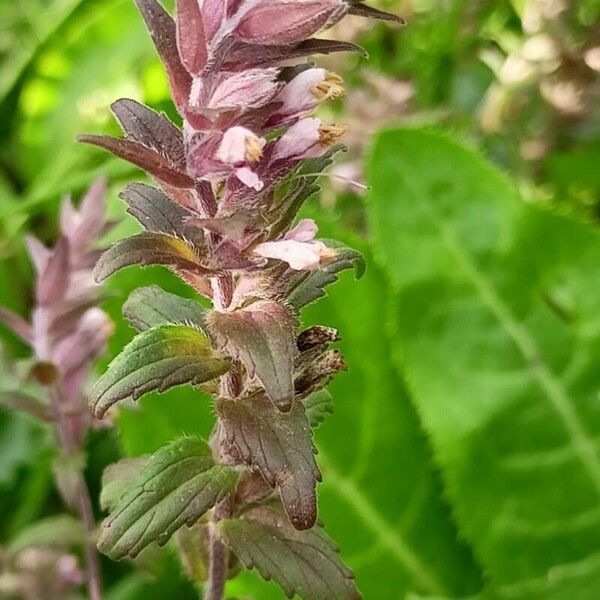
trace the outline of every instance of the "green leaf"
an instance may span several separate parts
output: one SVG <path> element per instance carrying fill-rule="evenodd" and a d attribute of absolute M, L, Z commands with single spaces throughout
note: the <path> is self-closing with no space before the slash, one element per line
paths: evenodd
<path fill-rule="evenodd" d="M 82 544 L 86 538 L 80 521 L 76 518 L 70 515 L 65 514 L 45 518 L 38 521 L 21 530 L 17 536 L 10 541 L 8 548 L 12 553 L 17 553 L 26 548 L 43 546 L 64 547 L 76 546 Z"/>
<path fill-rule="evenodd" d="M 541 578 L 549 580 L 575 562 L 585 561 L 600 548 L 600 479 L 598 387 L 600 364 L 600 330 L 597 326 L 600 309 L 600 237 L 588 227 L 523 203 L 512 185 L 477 154 L 446 137 L 427 130 L 388 131 L 379 138 L 370 163 L 373 229 L 381 258 L 400 293 L 391 302 L 400 357 L 426 430 L 430 434 L 462 532 L 499 590 L 514 585 L 516 598 L 529 598 L 525 582 Z M 591 573 L 582 570 L 581 576 L 600 590 L 600 568 Z"/>
<path fill-rule="evenodd" d="M 149 456 L 142 456 L 133 458 L 126 458 L 107 466 L 102 474 L 101 491 L 99 500 L 101 509 L 105 511 L 111 511 L 115 509 L 122 496 L 131 488 L 143 468 L 148 464 Z"/>
<path fill-rule="evenodd" d="M 322 389 L 309 394 L 303 401 L 311 428 L 317 428 L 325 419 L 327 415 L 333 414 L 334 408 L 333 398 L 328 390 Z"/>
<path fill-rule="evenodd" d="M 232 468 L 214 463 L 210 446 L 200 438 L 183 437 L 162 448 L 151 457 L 134 484 L 118 503 L 115 509 L 103 523 L 98 545 L 100 550 L 115 560 L 128 556 L 134 558 L 151 543 L 156 542 L 160 545 L 166 543 L 173 533 L 185 524 L 191 526 L 208 510 L 233 489 L 238 475 Z"/>
<path fill-rule="evenodd" d="M 234 358 L 242 362 L 251 376 L 256 375 L 262 383 L 269 397 L 277 408 L 283 411 L 290 410 L 294 396 L 293 373 L 293 360 L 297 353 L 295 334 L 295 320 L 288 308 L 281 303 L 271 300 L 260 300 L 240 309 L 226 313 L 213 310 L 207 314 L 207 321 L 220 346 Z"/>
<path fill-rule="evenodd" d="M 246 512 L 240 519 L 229 519 L 219 522 L 218 529 L 226 544 L 240 559 L 247 568 L 255 567 L 265 579 L 274 579 L 282 588 L 289 599 L 297 593 L 303 600 L 359 600 L 361 597 L 354 584 L 352 572 L 341 562 L 336 547 L 318 526 L 306 531 L 298 531 L 290 526 L 284 514 L 275 507 L 261 506 Z"/>
<path fill-rule="evenodd" d="M 181 238 L 163 233 L 147 231 L 119 241 L 115 244 L 102 255 L 95 266 L 94 275 L 98 283 L 103 281 L 122 268 L 134 265 L 144 266 L 154 264 L 169 266 L 176 269 L 187 270 L 206 273 L 207 269 L 202 265 L 198 250 L 185 240 Z"/>
<path fill-rule="evenodd" d="M 354 268 L 357 280 L 361 278 L 365 271 L 365 261 L 360 253 L 335 240 L 322 240 L 328 247 L 333 248 L 337 251 L 337 257 L 320 269 L 308 272 L 300 270 L 297 275 L 291 279 L 286 295 L 288 302 L 297 310 L 306 305 L 311 303 L 325 295 L 324 288 L 337 281 L 339 273 L 345 270 Z"/>
<path fill-rule="evenodd" d="M 147 287 L 139 288 L 133 291 L 123 306 L 123 314 L 132 326 L 141 331 L 149 329 L 156 326 L 170 324 L 190 324 L 204 331 L 206 326 L 204 318 L 206 311 L 203 306 L 195 300 L 184 298 L 178 295 L 167 292 L 158 286 L 153 285 Z"/>
<path fill-rule="evenodd" d="M 213 350 L 207 337 L 199 330 L 192 327 L 181 325 L 166 325 L 152 328 L 137 335 L 110 364 L 107 370 L 96 383 L 90 394 L 90 405 L 95 415 L 101 418 L 112 405 L 131 396 L 134 401 L 147 392 L 156 390 L 160 392 L 181 384 L 188 383 L 195 385 L 208 381 L 225 373 L 230 368 L 230 360 L 219 355 Z"/>
<path fill-rule="evenodd" d="M 278 486 L 287 514 L 296 529 L 306 529 L 314 525 L 317 513 L 316 502 L 316 485 L 321 475 L 315 463 L 311 429 L 302 403 L 296 400 L 288 413 L 281 412 L 261 393 L 239 400 L 217 399 L 216 409 L 224 429 L 227 442 L 235 447 L 244 461 L 259 470 L 264 479 L 273 487 Z"/>

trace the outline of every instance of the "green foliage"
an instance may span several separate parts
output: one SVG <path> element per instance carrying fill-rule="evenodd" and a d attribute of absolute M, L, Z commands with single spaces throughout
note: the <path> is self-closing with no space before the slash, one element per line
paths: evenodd
<path fill-rule="evenodd" d="M 210 342 L 206 335 L 197 329 L 186 325 L 166 325 L 155 327 L 138 334 L 109 365 L 108 369 L 96 383 L 90 395 L 90 405 L 95 414 L 101 418 L 112 405 L 127 398 L 135 399 L 152 390 L 162 391 L 184 383 L 199 384 L 213 379 L 226 372 L 230 366 L 229 360 L 218 355 L 211 347 Z"/>
<path fill-rule="evenodd" d="M 159 450 L 150 458 L 126 493 L 122 495 L 111 514 L 103 523 L 98 545 L 99 549 L 115 560 L 126 556 L 135 557 L 152 542 L 162 545 L 167 542 L 174 532 L 186 524 L 191 526 L 234 487 L 237 479 L 234 469 L 213 463 L 211 448 L 200 438 L 185 437 L 174 441 Z"/>
<path fill-rule="evenodd" d="M 247 568 L 255 567 L 264 578 L 276 581 L 283 589 L 287 597 L 292 598 L 296 593 L 300 598 L 315 600 L 357 600 L 361 598 L 354 585 L 352 573 L 343 564 L 339 558 L 336 547 L 318 526 L 306 531 L 299 531 L 290 526 L 285 516 L 277 507 L 260 506 L 248 511 L 240 519 L 227 519 L 220 522 L 218 527 L 228 546 L 236 553 Z"/>
<path fill-rule="evenodd" d="M 314 459 L 315 450 L 312 441 L 312 434 L 304 406 L 299 402 L 295 402 L 289 412 L 273 411 L 270 400 L 260 393 L 248 398 L 238 401 L 218 399 L 216 403 L 216 411 L 221 419 L 227 441 L 235 447 L 244 461 L 258 469 L 265 480 L 273 487 L 278 486 L 283 504 L 291 522 L 297 529 L 306 529 L 314 525 L 317 516 L 316 503 L 316 485 L 321 476 Z"/>
<path fill-rule="evenodd" d="M 446 137 L 430 131 L 404 129 L 385 132 L 378 139 L 370 161 L 372 224 L 379 257 L 398 292 L 389 302 L 399 363 L 406 375 L 422 421 L 435 450 L 461 531 L 492 580 L 493 592 L 513 598 L 564 597 L 565 589 L 600 590 L 597 554 L 600 543 L 598 500 L 600 493 L 600 459 L 598 448 L 600 417 L 597 406 L 600 336 L 596 325 L 600 304 L 600 236 L 587 226 L 523 204 L 511 183 L 478 155 Z"/>
<path fill-rule="evenodd" d="M 156 326 L 171 324 L 187 324 L 192 325 L 202 330 L 206 329 L 205 318 L 206 312 L 198 302 L 191 299 L 183 298 L 178 295 L 167 292 L 158 286 L 154 285 L 146 287 L 138 288 L 132 292 L 123 306 L 123 315 L 133 327 L 140 331 L 150 329 Z"/>

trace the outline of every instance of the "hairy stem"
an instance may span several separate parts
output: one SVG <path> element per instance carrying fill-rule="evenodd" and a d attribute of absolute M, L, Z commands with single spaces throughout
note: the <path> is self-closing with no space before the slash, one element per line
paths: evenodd
<path fill-rule="evenodd" d="M 221 541 L 217 533 L 211 528 L 210 536 L 209 559 L 210 559 L 209 570 L 209 575 L 205 590 L 204 600 L 223 600 L 224 596 L 226 580 L 227 580 L 227 570 L 229 555 L 228 551 Z"/>
<path fill-rule="evenodd" d="M 101 574 L 97 550 L 94 542 L 95 522 L 89 491 L 81 468 L 76 460 L 70 460 L 69 468 L 76 469 L 74 473 L 75 481 L 71 508 L 76 512 L 81 521 L 85 536 L 84 550 L 86 577 L 88 592 L 90 600 L 102 600 Z M 60 452 L 67 459 L 74 459 L 80 451 L 79 442 L 75 437 L 64 410 L 59 393 L 56 386 L 49 386 L 48 391 L 48 399 L 54 415 L 54 426 Z"/>

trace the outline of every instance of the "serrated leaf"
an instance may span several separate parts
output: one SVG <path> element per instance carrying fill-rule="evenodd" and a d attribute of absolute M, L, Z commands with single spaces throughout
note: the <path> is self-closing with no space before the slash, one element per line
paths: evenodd
<path fill-rule="evenodd" d="M 337 257 L 318 270 L 307 272 L 300 271 L 291 280 L 286 295 L 288 301 L 292 307 L 297 310 L 306 305 L 311 303 L 325 295 L 324 288 L 338 280 L 338 274 L 344 270 L 354 268 L 357 280 L 361 278 L 365 271 L 365 263 L 361 254 L 339 242 L 332 240 L 322 240 L 328 247 L 333 248 L 337 251 Z"/>
<path fill-rule="evenodd" d="M 318 526 L 306 531 L 297 531 L 288 524 L 285 516 L 274 506 L 261 506 L 247 512 L 238 519 L 229 519 L 219 522 L 218 529 L 227 546 L 235 553 L 247 568 L 255 567 L 264 579 L 273 579 L 280 585 L 288 598 L 292 598 L 296 594 L 304 600 L 359 600 L 361 596 L 354 585 L 352 572 L 342 563 L 335 545 Z"/>
<path fill-rule="evenodd" d="M 130 99 L 122 98 L 112 104 L 111 109 L 127 137 L 151 149 L 168 158 L 173 165 L 184 171 L 185 167 L 185 151 L 182 133 L 164 114 L 160 114 L 146 106 Z"/>
<path fill-rule="evenodd" d="M 114 511 L 103 523 L 97 547 L 115 561 L 129 555 L 133 558 L 154 541 L 161 545 L 167 542 L 174 532 L 184 525 L 192 526 L 202 515 L 233 489 L 238 475 L 232 468 L 214 463 L 210 446 L 200 438 L 184 437 L 173 442 L 157 451 L 149 460 L 137 479 L 135 485 L 122 497 Z"/>
<path fill-rule="evenodd" d="M 196 328 L 182 325 L 166 325 L 152 328 L 137 335 L 110 364 L 107 370 L 95 384 L 90 394 L 90 407 L 97 417 L 102 418 L 108 409 L 116 403 L 130 397 L 135 400 L 149 391 L 164 391 L 172 387 L 186 383 L 195 385 L 208 381 L 225 373 L 230 368 L 230 361 L 213 350 L 206 335 Z"/>
<path fill-rule="evenodd" d="M 291 522 L 298 529 L 306 529 L 314 525 L 316 518 L 316 485 L 321 476 L 315 462 L 311 431 L 304 407 L 301 402 L 295 401 L 290 411 L 285 414 L 276 409 L 265 395 L 259 394 L 239 400 L 217 399 L 216 409 L 224 429 L 227 443 L 235 448 L 245 463 L 259 470 L 264 479 L 273 487 L 278 487 L 284 506 Z"/>
<path fill-rule="evenodd" d="M 204 331 L 206 327 L 205 318 L 206 310 L 199 302 L 167 292 L 158 286 L 154 285 L 148 287 L 138 288 L 132 292 L 123 306 L 123 315 L 131 325 L 140 331 L 146 330 L 156 326 L 170 324 L 190 324 Z"/>
<path fill-rule="evenodd" d="M 134 182 L 127 185 L 124 190 L 120 193 L 120 197 L 128 204 L 127 212 L 134 216 L 146 230 L 184 237 L 188 239 L 195 239 L 196 228 L 189 227 L 187 221 L 193 214 L 170 198 L 160 190 L 148 185 Z"/>
<path fill-rule="evenodd" d="M 129 162 L 146 171 L 158 180 L 176 188 L 190 188 L 194 186 L 194 181 L 185 173 L 183 168 L 177 165 L 158 152 L 140 143 L 130 139 L 120 139 L 105 135 L 82 135 L 78 137 L 78 141 L 99 147 Z"/>
<path fill-rule="evenodd" d="M 596 326 L 600 309 L 600 237 L 585 225 L 526 204 L 504 176 L 474 152 L 447 137 L 428 130 L 399 130 L 385 132 L 378 140 L 370 164 L 373 230 L 382 262 L 400 292 L 391 302 L 399 357 L 447 483 L 448 491 L 463 537 L 472 544 L 496 591 L 514 589 L 516 598 L 528 598 L 526 581 L 551 579 L 570 565 L 585 562 L 600 548 L 599 502 L 600 498 L 600 413 L 597 409 L 600 331 Z M 584 573 L 589 589 L 600 589 L 600 567 Z"/>
<path fill-rule="evenodd" d="M 122 268 L 134 265 L 146 266 L 153 264 L 168 266 L 178 269 L 206 273 L 207 269 L 202 265 L 198 250 L 185 240 L 176 236 L 155 232 L 147 231 L 119 241 L 102 254 L 95 267 L 94 274 L 96 281 L 100 283 Z"/>
<path fill-rule="evenodd" d="M 307 416 L 309 420 L 310 425 L 313 429 L 319 426 L 325 419 L 327 415 L 333 414 L 334 408 L 333 398 L 328 390 L 322 389 L 310 394 L 302 401 L 306 409 Z"/>
<path fill-rule="evenodd" d="M 234 358 L 242 362 L 251 376 L 256 375 L 263 385 L 269 397 L 278 409 L 285 411 L 290 409 L 294 395 L 293 376 L 293 360 L 297 353 L 295 334 L 295 319 L 289 310 L 283 304 L 270 300 L 260 300 L 246 307 L 230 312 L 211 311 L 207 315 L 207 322 L 221 347 Z"/>
<path fill-rule="evenodd" d="M 150 456 L 141 456 L 133 458 L 126 458 L 107 466 L 102 474 L 101 491 L 99 500 L 101 509 L 105 511 L 114 511 L 121 498 L 132 486 L 149 460 Z"/>

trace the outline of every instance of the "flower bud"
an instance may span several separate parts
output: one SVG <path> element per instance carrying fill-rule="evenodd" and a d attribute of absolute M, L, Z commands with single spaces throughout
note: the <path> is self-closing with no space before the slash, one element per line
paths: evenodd
<path fill-rule="evenodd" d="M 250 43 L 264 45 L 283 45 L 297 43 L 309 37 L 321 29 L 336 22 L 347 12 L 348 4 L 342 0 L 263 0 L 256 3 L 248 3 L 252 6 L 243 15 L 234 31 L 234 35 L 241 40 Z"/>

